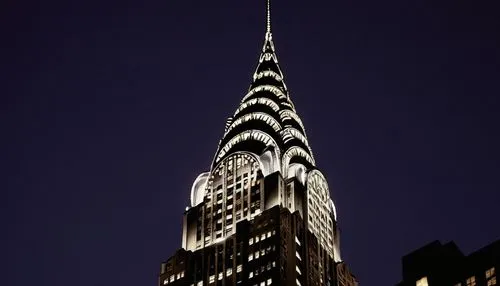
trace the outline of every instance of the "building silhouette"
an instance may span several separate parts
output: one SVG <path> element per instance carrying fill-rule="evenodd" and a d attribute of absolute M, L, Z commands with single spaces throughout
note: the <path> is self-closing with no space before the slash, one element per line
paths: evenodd
<path fill-rule="evenodd" d="M 196 179 L 191 189 L 190 206 L 186 208 L 183 218 L 182 248 L 160 266 L 159 285 L 226 285 L 358 285 L 355 279 L 341 258 L 336 210 L 324 175 L 318 168 L 307 138 L 304 126 L 288 93 L 276 54 L 271 29 L 270 4 L 267 0 L 267 23 L 264 43 L 249 90 L 232 116 L 227 119 L 223 136 L 220 141 L 209 172 L 202 173 Z"/>
<path fill-rule="evenodd" d="M 439 241 L 435 241 L 407 255 L 402 258 L 403 276 L 403 281 L 398 284 L 398 286 L 479 286 L 490 286 L 497 285 L 497 274 L 500 267 L 500 239 L 466 256 L 460 250 L 453 241 L 442 245 Z"/>

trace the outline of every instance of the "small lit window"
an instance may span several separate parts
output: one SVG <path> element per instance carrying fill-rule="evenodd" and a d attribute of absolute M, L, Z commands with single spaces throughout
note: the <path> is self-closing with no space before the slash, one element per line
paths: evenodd
<path fill-rule="evenodd" d="M 428 286 L 428 282 L 427 277 L 424 277 L 416 281 L 416 286 Z"/>
<path fill-rule="evenodd" d="M 248 258 L 248 261 L 252 261 L 253 259 L 253 254 L 250 254 Z"/>
<path fill-rule="evenodd" d="M 269 285 L 273 284 L 272 283 L 272 279 L 270 278 L 268 279 L 267 280 L 266 284 Z"/>
<path fill-rule="evenodd" d="M 475 276 L 471 276 L 473 277 L 467 278 L 467 286 L 476 286 L 476 281 Z"/>
<path fill-rule="evenodd" d="M 494 277 L 490 278 L 487 282 L 487 286 L 492 286 L 497 285 L 496 281 L 496 277 Z"/>
<path fill-rule="evenodd" d="M 242 265 L 241 264 L 237 266 L 237 273 L 240 273 L 242 270 Z"/>
<path fill-rule="evenodd" d="M 254 241 L 253 237 L 252 239 L 251 237 L 249 240 L 249 245 L 252 245 Z"/>
<path fill-rule="evenodd" d="M 298 245 L 300 246 L 301 244 L 297 236 L 295 236 L 295 240 Z"/>
<path fill-rule="evenodd" d="M 485 272 L 486 274 L 486 278 L 488 279 L 495 275 L 495 268 L 493 267 L 489 269 Z"/>
<path fill-rule="evenodd" d="M 253 278 L 253 272 L 251 272 L 253 271 L 249 272 L 249 278 Z"/>

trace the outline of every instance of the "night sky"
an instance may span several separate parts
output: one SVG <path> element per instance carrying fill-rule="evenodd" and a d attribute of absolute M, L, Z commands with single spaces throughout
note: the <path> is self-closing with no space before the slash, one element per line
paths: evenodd
<path fill-rule="evenodd" d="M 7 0 L 0 4 L 1 53 L 0 62 L 1 181 L 2 263 L 2 284 L 10 286 L 106 286 L 156 286 L 160 263 L 181 246 L 181 221 L 194 178 L 209 167 L 228 116 L 232 115 L 251 82 L 265 34 L 265 0 L 211 1 L 137 0 L 73 1 L 53 0 L 34 2 Z M 319 168 L 325 172 L 338 211 L 343 256 L 363 285 L 392 286 L 401 279 L 401 256 L 434 240 L 455 240 L 466 254 L 500 238 L 498 205 L 500 200 L 500 26 L 496 1 L 380 1 L 273 0 L 273 32 L 278 56 L 290 94 L 304 123 Z"/>

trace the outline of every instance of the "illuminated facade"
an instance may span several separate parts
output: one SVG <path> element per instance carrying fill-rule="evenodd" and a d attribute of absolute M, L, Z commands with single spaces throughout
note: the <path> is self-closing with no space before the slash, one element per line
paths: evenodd
<path fill-rule="evenodd" d="M 439 241 L 435 241 L 407 255 L 402 258 L 403 272 L 403 281 L 396 286 L 481 286 L 490 286 L 499 285 L 497 282 L 498 271 L 500 270 L 500 239 L 466 256 L 463 254 L 453 241 L 442 245 Z"/>
<path fill-rule="evenodd" d="M 267 25 L 264 44 L 249 90 L 232 116 L 227 119 L 225 129 L 209 171 L 202 173 L 196 178 L 191 190 L 190 205 L 186 209 L 183 222 L 182 249 L 163 264 L 158 285 L 358 285 L 341 258 L 335 205 L 330 196 L 328 184 L 322 172 L 318 169 L 302 123 L 291 100 L 277 59 L 271 31 L 270 4 L 267 0 Z"/>

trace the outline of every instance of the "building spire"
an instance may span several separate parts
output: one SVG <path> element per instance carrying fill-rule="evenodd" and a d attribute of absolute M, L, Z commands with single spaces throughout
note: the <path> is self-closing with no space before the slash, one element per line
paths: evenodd
<path fill-rule="evenodd" d="M 267 10 L 266 8 L 267 16 L 267 25 L 266 34 L 269 33 L 270 35 L 271 31 L 271 10 L 270 1 L 272 0 L 266 0 L 267 2 Z"/>

